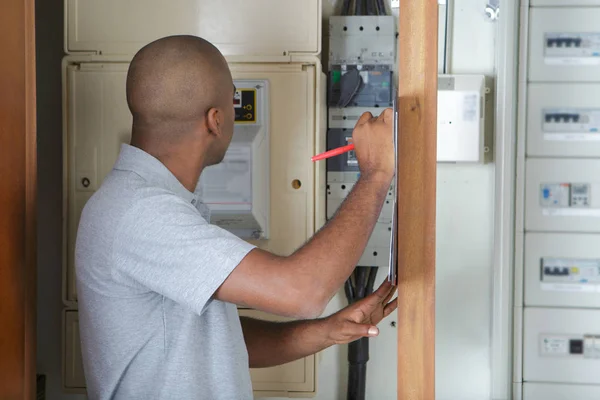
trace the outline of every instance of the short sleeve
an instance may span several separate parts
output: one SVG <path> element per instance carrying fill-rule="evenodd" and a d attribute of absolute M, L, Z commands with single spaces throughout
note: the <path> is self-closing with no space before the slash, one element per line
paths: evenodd
<path fill-rule="evenodd" d="M 126 214 L 119 224 L 112 248 L 113 256 L 113 276 L 117 281 L 120 277 L 123 282 L 132 281 L 148 289 L 190 308 L 198 314 L 202 313 L 206 304 L 232 271 L 255 246 L 216 226 L 208 224 L 202 217 L 197 209 L 180 198 L 168 192 L 149 196 L 137 202 Z"/>

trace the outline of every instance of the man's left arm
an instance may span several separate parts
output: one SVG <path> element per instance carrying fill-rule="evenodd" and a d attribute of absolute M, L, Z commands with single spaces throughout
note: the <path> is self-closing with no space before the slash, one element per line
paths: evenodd
<path fill-rule="evenodd" d="M 366 336 L 370 337 L 377 336 L 379 332 L 376 326 L 380 321 L 397 308 L 396 300 L 390 301 L 396 289 L 388 282 L 384 282 L 374 293 L 356 302 L 328 317 L 319 319 L 285 322 L 272 322 L 244 317 L 240 318 L 246 345 L 248 349 L 250 368 L 262 368 L 285 364 L 321 351 L 335 344 L 342 344 L 351 342 Z"/>

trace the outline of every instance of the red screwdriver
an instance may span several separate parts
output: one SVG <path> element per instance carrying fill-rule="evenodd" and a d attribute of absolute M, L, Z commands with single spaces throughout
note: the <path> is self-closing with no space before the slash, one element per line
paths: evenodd
<path fill-rule="evenodd" d="M 320 154 L 316 155 L 311 158 L 311 161 L 317 161 L 329 158 L 340 155 L 346 152 L 348 152 L 354 150 L 354 144 L 350 144 L 341 147 L 330 150 Z"/>

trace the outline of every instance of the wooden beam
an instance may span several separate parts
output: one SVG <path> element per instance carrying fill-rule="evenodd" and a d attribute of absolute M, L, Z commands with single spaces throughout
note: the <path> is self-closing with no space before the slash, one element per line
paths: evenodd
<path fill-rule="evenodd" d="M 36 369 L 36 316 L 35 312 L 36 298 L 36 219 L 36 129 L 34 0 L 4 0 L 0 16 L 0 111 L 0 323 L 2 329 L 0 344 L 0 399 L 35 399 Z"/>
<path fill-rule="evenodd" d="M 435 281 L 436 167 L 437 133 L 438 5 L 436 0 L 401 0 L 399 14 L 399 77 L 398 108 L 399 112 L 398 143 L 398 172 L 397 176 L 398 200 L 398 352 L 398 400 L 435 400 Z"/>

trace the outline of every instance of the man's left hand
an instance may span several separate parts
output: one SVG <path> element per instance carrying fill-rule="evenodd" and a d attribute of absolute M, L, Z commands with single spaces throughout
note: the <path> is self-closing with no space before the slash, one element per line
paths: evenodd
<path fill-rule="evenodd" d="M 386 280 L 375 292 L 364 298 L 350 305 L 325 319 L 328 335 L 328 340 L 333 344 L 345 344 L 359 339 L 362 337 L 370 337 L 377 336 L 379 331 L 376 325 L 384 318 L 397 308 L 397 299 L 390 301 L 397 289 Z"/>

